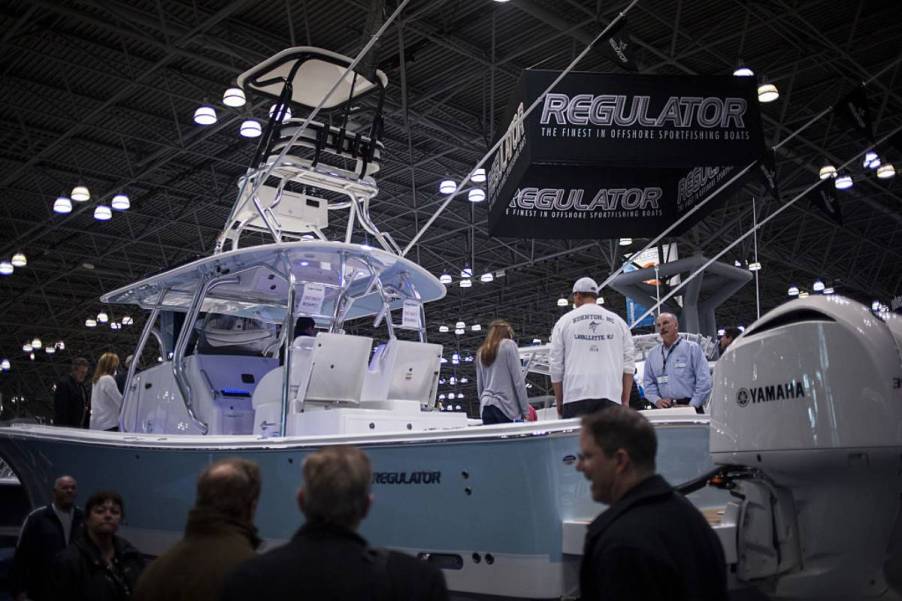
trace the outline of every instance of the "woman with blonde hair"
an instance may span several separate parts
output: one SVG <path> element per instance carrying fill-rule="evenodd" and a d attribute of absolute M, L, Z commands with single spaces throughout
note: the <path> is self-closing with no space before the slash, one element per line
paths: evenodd
<path fill-rule="evenodd" d="M 116 384 L 115 377 L 119 362 L 118 356 L 114 353 L 103 353 L 98 362 L 92 380 L 90 428 L 97 430 L 118 431 L 120 409 L 122 404 L 123 398 Z"/>
<path fill-rule="evenodd" d="M 509 323 L 502 320 L 496 320 L 490 323 L 486 338 L 477 353 L 476 367 L 477 383 L 477 392 L 480 402 L 480 412 L 484 424 L 508 423 L 515 421 L 524 421 L 528 419 L 529 411 L 525 381 L 516 344 L 513 339 L 514 333 Z"/>

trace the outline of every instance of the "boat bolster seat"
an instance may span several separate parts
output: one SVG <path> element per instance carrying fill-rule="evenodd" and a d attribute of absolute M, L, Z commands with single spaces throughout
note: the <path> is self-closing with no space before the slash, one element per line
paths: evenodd
<path fill-rule="evenodd" d="M 431 406 L 434 401 L 439 374 L 442 349 L 441 345 L 405 340 L 392 339 L 376 348 L 367 370 L 362 399 L 369 403 L 387 401 L 417 401 L 421 407 Z"/>

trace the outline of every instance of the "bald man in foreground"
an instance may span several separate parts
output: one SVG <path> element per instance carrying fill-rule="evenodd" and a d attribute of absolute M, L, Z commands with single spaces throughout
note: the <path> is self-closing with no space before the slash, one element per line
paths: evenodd
<path fill-rule="evenodd" d="M 253 522 L 261 487 L 260 469 L 251 461 L 236 458 L 219 461 L 206 468 L 198 478 L 196 503 L 189 513 L 184 538 L 156 560 L 145 570 L 137 584 L 132 601 L 213 601 L 220 598 L 225 575 L 242 562 L 255 556 L 259 542 Z"/>

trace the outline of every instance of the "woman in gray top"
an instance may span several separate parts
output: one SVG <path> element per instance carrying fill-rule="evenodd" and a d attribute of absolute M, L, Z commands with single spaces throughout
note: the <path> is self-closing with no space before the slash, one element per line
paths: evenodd
<path fill-rule="evenodd" d="M 484 424 L 507 423 L 514 421 L 526 421 L 529 409 L 524 376 L 522 370 L 517 346 L 513 339 L 513 330 L 508 322 L 501 320 L 496 320 L 491 323 L 485 340 L 477 352 L 476 368 L 477 382 L 477 393 L 480 400 L 481 417 Z"/>

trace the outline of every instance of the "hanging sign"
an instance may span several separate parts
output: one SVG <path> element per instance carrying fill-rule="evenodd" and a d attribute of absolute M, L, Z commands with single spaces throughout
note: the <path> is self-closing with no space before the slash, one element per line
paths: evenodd
<path fill-rule="evenodd" d="M 417 330 L 421 329 L 421 304 L 417 301 L 408 299 L 404 301 L 402 311 L 402 321 L 401 328 Z"/>
<path fill-rule="evenodd" d="M 324 284 L 315 282 L 306 282 L 304 286 L 303 292 L 298 309 L 300 313 L 308 315 L 317 315 L 321 313 L 325 295 L 325 288 Z"/>
<path fill-rule="evenodd" d="M 730 76 L 696 77 L 577 73 L 567 75 L 523 123 L 515 120 L 559 73 L 548 71 L 526 71 L 509 110 L 510 123 L 489 173 L 489 230 L 492 235 L 549 238 L 598 238 L 628 236 L 654 236 L 719 186 L 734 167 L 743 167 L 759 159 L 763 149 L 760 119 L 754 81 Z M 713 202 L 680 229 L 685 229 L 716 206 Z"/>

